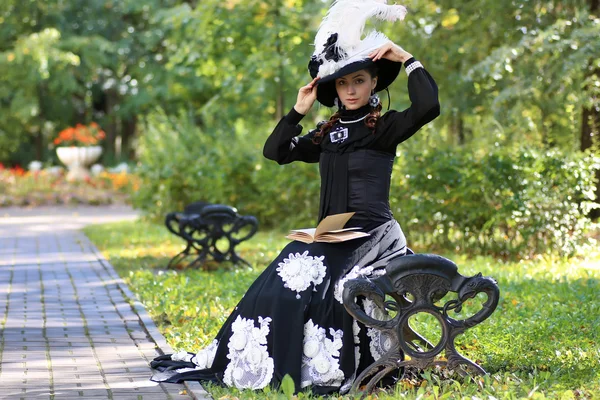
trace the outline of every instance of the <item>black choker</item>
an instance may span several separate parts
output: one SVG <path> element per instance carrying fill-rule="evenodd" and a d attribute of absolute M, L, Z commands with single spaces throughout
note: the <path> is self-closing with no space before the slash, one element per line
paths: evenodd
<path fill-rule="evenodd" d="M 371 113 L 373 109 L 369 104 L 367 104 L 355 110 L 348 110 L 344 108 L 340 109 L 339 112 L 341 118 L 345 120 L 354 120 L 362 117 L 367 115 Z"/>

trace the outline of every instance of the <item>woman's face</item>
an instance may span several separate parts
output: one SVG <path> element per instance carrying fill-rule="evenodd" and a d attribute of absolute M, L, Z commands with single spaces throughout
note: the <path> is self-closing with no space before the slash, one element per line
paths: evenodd
<path fill-rule="evenodd" d="M 355 110 L 367 104 L 371 94 L 377 84 L 377 77 L 372 78 L 367 70 L 364 69 L 336 79 L 335 83 L 338 96 L 345 107 L 349 110 Z"/>

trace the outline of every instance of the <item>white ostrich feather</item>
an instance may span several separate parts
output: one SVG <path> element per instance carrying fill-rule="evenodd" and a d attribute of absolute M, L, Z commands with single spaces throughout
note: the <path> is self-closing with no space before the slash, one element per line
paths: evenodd
<path fill-rule="evenodd" d="M 384 45 L 389 40 L 385 34 L 375 31 L 371 31 L 364 40 L 362 40 L 352 53 L 336 62 L 332 60 L 324 60 L 323 64 L 320 66 L 318 76 L 320 77 L 324 77 L 332 74 L 343 67 L 354 62 L 368 58 L 368 54 Z"/>
<path fill-rule="evenodd" d="M 337 47 L 344 53 L 353 53 L 355 48 L 361 45 L 361 37 L 367 20 L 372 17 L 382 20 L 392 21 L 403 20 L 407 12 L 406 8 L 401 5 L 387 5 L 386 0 L 335 0 L 321 24 L 315 38 L 315 56 L 323 52 L 324 46 L 331 34 L 338 33 Z"/>

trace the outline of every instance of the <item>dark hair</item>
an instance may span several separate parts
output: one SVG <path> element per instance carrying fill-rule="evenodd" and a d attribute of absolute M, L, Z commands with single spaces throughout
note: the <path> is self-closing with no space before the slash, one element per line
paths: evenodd
<path fill-rule="evenodd" d="M 379 68 L 378 67 L 376 64 L 373 64 L 365 68 L 372 78 L 378 77 Z"/>
<path fill-rule="evenodd" d="M 320 130 L 313 135 L 312 142 L 315 144 L 320 144 L 324 136 L 329 133 L 335 124 L 339 121 L 340 117 L 340 111 L 338 110 L 331 116 L 329 120 L 322 125 Z M 371 112 L 365 119 L 365 124 L 371 131 L 373 135 L 375 132 L 377 123 L 381 113 L 382 108 L 381 101 L 377 106 L 373 107 Z M 372 79 L 378 76 L 378 68 L 376 64 L 374 64 L 364 69 L 369 73 Z"/>

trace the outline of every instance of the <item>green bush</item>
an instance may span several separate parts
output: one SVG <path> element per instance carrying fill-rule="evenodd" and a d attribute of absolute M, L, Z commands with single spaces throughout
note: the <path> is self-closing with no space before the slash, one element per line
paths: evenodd
<path fill-rule="evenodd" d="M 488 151 L 476 151 L 463 147 L 435 149 L 411 144 L 401 146 L 393 177 L 390 201 L 394 214 L 406 232 L 411 246 L 421 252 L 448 250 L 505 256 L 529 256 L 540 253 L 573 254 L 591 222 L 586 216 L 594 199 L 593 171 L 598 167 L 598 159 L 586 154 L 567 155 L 557 151 L 511 150 L 495 147 Z M 142 183 L 133 203 L 157 219 L 162 219 L 167 212 L 183 209 L 186 204 L 199 200 L 233 205 L 243 214 L 255 215 L 263 228 L 309 227 L 316 222 L 319 198 L 319 177 L 317 164 L 296 163 L 283 167 L 262 157 L 263 143 L 272 128 L 251 129 L 239 122 L 232 131 L 200 129 L 185 113 L 172 118 L 157 110 L 146 120 L 140 141 L 139 172 Z"/>
<path fill-rule="evenodd" d="M 391 198 L 396 216 L 405 227 L 409 237 L 425 249 L 450 248 L 474 253 L 507 256 L 528 256 L 541 253 L 572 255 L 584 238 L 584 234 L 591 224 L 587 216 L 594 203 L 594 170 L 598 168 L 598 159 L 586 154 L 567 155 L 555 150 L 545 152 L 529 149 L 513 151 L 497 148 L 478 153 L 464 148 L 442 149 L 428 149 L 418 153 L 408 146 L 400 158 L 403 162 L 396 166 L 396 179 Z"/>
<path fill-rule="evenodd" d="M 240 213 L 253 215 L 258 218 L 262 227 L 289 227 L 308 226 L 316 222 L 319 198 L 319 178 L 317 164 L 296 163 L 284 168 L 262 156 L 263 143 L 270 131 L 269 127 L 262 132 L 250 129 L 239 123 L 232 132 L 203 130 L 194 124 L 191 117 L 183 114 L 176 118 L 167 116 L 159 110 L 146 120 L 143 134 L 140 140 L 138 173 L 142 181 L 141 187 L 134 197 L 134 204 L 157 219 L 162 219 L 167 212 L 183 209 L 186 204 L 199 200 L 235 206 Z"/>

